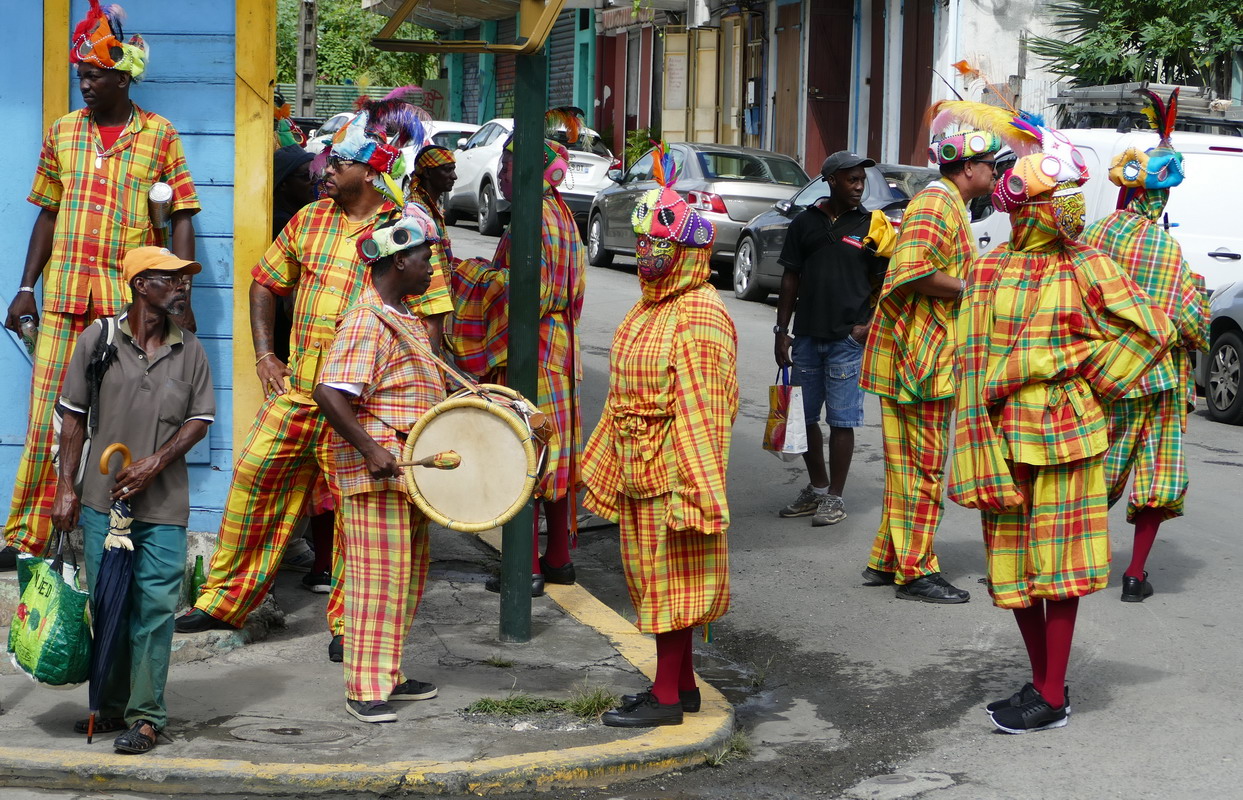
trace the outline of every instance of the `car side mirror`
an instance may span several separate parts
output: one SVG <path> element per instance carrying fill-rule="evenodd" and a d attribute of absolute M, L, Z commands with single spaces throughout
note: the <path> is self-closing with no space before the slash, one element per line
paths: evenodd
<path fill-rule="evenodd" d="M 774 209 L 783 215 L 788 213 L 792 207 L 792 202 L 789 200 L 783 200 L 774 204 Z"/>
<path fill-rule="evenodd" d="M 623 171 L 619 169 L 611 169 L 606 172 L 606 177 L 610 180 L 616 183 L 621 183 L 625 177 Z"/>
<path fill-rule="evenodd" d="M 457 149 L 465 149 L 465 146 L 468 140 L 466 137 L 460 137 L 457 141 L 457 146 L 456 144 Z"/>

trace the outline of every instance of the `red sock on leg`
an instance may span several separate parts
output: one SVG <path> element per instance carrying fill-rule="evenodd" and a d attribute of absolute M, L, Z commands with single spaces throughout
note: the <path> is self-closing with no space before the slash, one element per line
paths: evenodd
<path fill-rule="evenodd" d="M 1162 511 L 1155 508 L 1145 508 L 1136 513 L 1134 527 L 1134 541 L 1132 559 L 1124 574 L 1142 580 L 1147 559 L 1154 544 L 1158 529 L 1162 521 Z"/>
<path fill-rule="evenodd" d="M 679 692 L 697 689 L 697 683 L 695 677 L 693 655 L 694 629 L 687 629 L 690 635 L 686 636 L 678 685 Z"/>
<path fill-rule="evenodd" d="M 1065 600 L 1055 601 L 1046 601 L 1046 630 L 1047 664 L 1044 684 L 1036 684 L 1037 688 L 1048 702 L 1055 708 L 1065 705 L 1065 696 L 1064 689 L 1079 599 L 1071 598 Z"/>
<path fill-rule="evenodd" d="M 1021 609 L 1012 609 L 1026 647 L 1032 671 L 1032 683 L 1038 690 L 1043 685 L 1046 673 L 1047 657 L 1045 611 L 1045 602 L 1037 598 L 1030 607 Z"/>
<path fill-rule="evenodd" d="M 311 569 L 311 573 L 331 572 L 333 542 L 333 534 L 335 523 L 335 515 L 333 511 L 326 512 L 313 516 L 309 521 L 315 558 Z"/>
<path fill-rule="evenodd" d="M 656 634 L 657 666 L 656 675 L 652 691 L 659 703 L 666 704 L 680 703 L 678 686 L 687 643 L 694 631 L 688 628 L 669 632 Z"/>
<path fill-rule="evenodd" d="M 547 534 L 545 554 L 545 561 L 549 567 L 562 567 L 571 562 L 569 546 L 569 523 L 570 503 L 568 496 L 558 501 L 544 504 L 547 523 Z"/>

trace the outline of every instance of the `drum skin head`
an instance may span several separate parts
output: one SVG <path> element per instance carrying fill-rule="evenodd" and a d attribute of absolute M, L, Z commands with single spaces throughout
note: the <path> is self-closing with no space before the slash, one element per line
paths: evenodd
<path fill-rule="evenodd" d="M 413 467 L 405 469 L 405 482 L 415 504 L 432 520 L 451 529 L 468 532 L 479 532 L 503 525 L 529 501 L 536 483 L 537 455 L 532 435 L 520 416 L 504 405 L 475 395 L 466 395 L 449 399 L 437 405 L 415 425 L 410 434 L 403 458 L 412 461 L 451 449 L 461 457 L 461 463 L 456 469 L 446 470 Z"/>

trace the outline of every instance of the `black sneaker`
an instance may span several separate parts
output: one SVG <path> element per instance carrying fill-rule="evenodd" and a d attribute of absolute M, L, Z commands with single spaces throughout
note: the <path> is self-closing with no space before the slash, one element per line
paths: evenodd
<path fill-rule="evenodd" d="M 412 680 L 407 680 L 394 687 L 390 695 L 389 701 L 417 701 L 430 699 L 438 696 L 438 689 L 434 684 Z"/>
<path fill-rule="evenodd" d="M 545 593 L 545 578 L 543 574 L 535 573 L 531 575 L 531 597 L 542 597 Z M 485 589 L 490 592 L 495 593 L 500 593 L 500 576 L 492 576 L 485 581 Z"/>
<path fill-rule="evenodd" d="M 174 629 L 176 633 L 198 633 L 210 630 L 236 630 L 236 627 L 214 617 L 202 610 L 195 608 L 175 620 Z"/>
<path fill-rule="evenodd" d="M 344 634 L 340 634 L 332 636 L 328 647 L 328 656 L 331 663 L 343 663 L 344 647 Z"/>
<path fill-rule="evenodd" d="M 604 725 L 612 727 L 641 728 L 683 724 L 683 710 L 680 703 L 662 704 L 648 691 L 635 696 L 635 700 L 603 714 L 601 720 Z"/>
<path fill-rule="evenodd" d="M 393 707 L 387 703 L 379 700 L 363 701 L 347 699 L 346 704 L 346 711 L 361 722 L 372 723 L 396 722 L 397 715 Z"/>
<path fill-rule="evenodd" d="M 701 696 L 699 688 L 696 688 L 691 690 L 681 691 L 679 693 L 680 704 L 684 713 L 696 713 L 700 711 L 701 705 Z M 625 695 L 621 696 L 621 702 L 623 706 L 636 702 L 641 696 L 640 695 Z M 651 688 L 644 694 L 650 694 Z"/>
<path fill-rule="evenodd" d="M 970 597 L 969 592 L 956 588 L 943 578 L 940 573 L 933 573 L 898 586 L 895 591 L 895 596 L 900 599 L 911 600 L 940 604 L 959 604 L 968 602 Z"/>
<path fill-rule="evenodd" d="M 877 570 L 867 565 L 861 574 L 864 586 L 870 586 L 895 585 L 895 573 L 886 571 Z"/>
<path fill-rule="evenodd" d="M 1007 706 L 990 713 L 993 723 L 1000 731 L 1010 734 L 1022 734 L 1062 727 L 1068 723 L 1068 715 L 1065 707 L 1054 709 L 1037 691 L 1034 698 L 1017 706 Z"/>
<path fill-rule="evenodd" d="M 14 546 L 8 545 L 0 549 L 0 571 L 6 571 L 15 570 L 18 552 L 20 551 Z"/>
<path fill-rule="evenodd" d="M 1017 707 L 1038 697 L 1039 694 L 1032 683 L 1028 681 L 1023 687 L 1008 698 L 990 703 L 986 706 L 986 712 L 991 713 L 1009 707 Z M 1068 716 L 1072 713 L 1070 703 L 1068 686 L 1064 686 L 1065 709 Z"/>
<path fill-rule="evenodd" d="M 1148 572 L 1145 571 L 1142 579 L 1124 575 L 1122 586 L 1121 601 L 1126 602 L 1138 603 L 1153 595 L 1154 591 L 1148 580 Z"/>
<path fill-rule="evenodd" d="M 331 574 L 326 571 L 321 572 L 308 572 L 301 580 L 301 585 L 306 589 L 315 593 L 326 594 L 331 592 L 332 584 Z"/>

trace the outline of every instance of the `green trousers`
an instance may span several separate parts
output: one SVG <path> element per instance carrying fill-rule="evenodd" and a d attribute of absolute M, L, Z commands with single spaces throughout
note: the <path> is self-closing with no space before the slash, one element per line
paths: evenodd
<path fill-rule="evenodd" d="M 133 521 L 129 536 L 134 546 L 133 569 L 128 615 L 121 625 L 111 667 L 100 700 L 101 718 L 122 717 L 131 726 L 139 720 L 149 720 L 158 731 L 166 727 L 167 717 L 164 695 L 169 666 L 175 614 L 185 570 L 187 548 L 185 527 Z M 81 520 L 85 533 L 85 555 L 87 579 L 93 595 L 108 528 L 108 515 L 83 506 Z"/>

